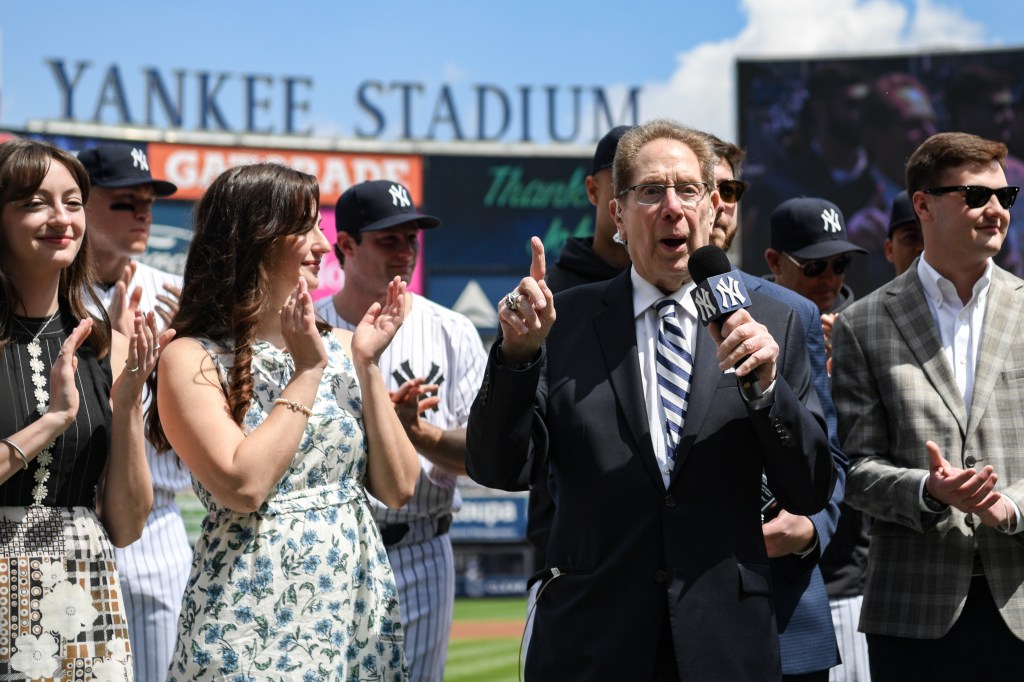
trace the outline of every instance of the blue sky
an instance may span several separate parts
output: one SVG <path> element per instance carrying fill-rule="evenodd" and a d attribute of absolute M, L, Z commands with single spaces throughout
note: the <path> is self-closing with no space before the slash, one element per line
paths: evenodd
<path fill-rule="evenodd" d="M 357 129 L 371 129 L 375 121 L 357 105 L 357 88 L 366 81 L 420 83 L 424 92 L 413 95 L 413 136 L 425 136 L 442 85 L 448 85 L 464 133 L 475 131 L 475 84 L 490 84 L 510 95 L 522 84 L 534 88 L 533 113 L 541 106 L 543 86 L 556 86 L 564 99 L 572 85 L 604 88 L 617 111 L 629 88 L 640 87 L 639 117 L 666 115 L 728 137 L 734 137 L 734 58 L 901 52 L 923 49 L 965 49 L 1024 46 L 1024 4 L 1002 0 L 763 0 L 635 4 L 619 0 L 479 2 L 393 0 L 387 3 L 289 1 L 139 3 L 114 0 L 87 5 L 60 0 L 44 4 L 1 0 L 0 126 L 19 129 L 32 119 L 54 119 L 62 114 L 61 92 L 46 60 L 63 59 L 69 71 L 77 61 L 90 61 L 75 91 L 74 108 L 79 121 L 93 117 L 108 68 L 117 65 L 133 118 L 142 120 L 144 104 L 142 67 L 156 67 L 169 83 L 175 69 L 185 70 L 185 127 L 195 127 L 198 72 L 269 75 L 263 94 L 271 101 L 261 123 L 281 133 L 285 77 L 312 78 L 312 85 L 296 91 L 309 102 L 309 113 L 296 112 L 297 124 L 319 136 L 353 137 Z M 395 140 L 401 133 L 398 91 L 377 95 L 376 104 L 387 119 L 378 137 Z M 228 79 L 219 100 L 232 127 L 243 127 L 242 81 Z M 450 124 L 435 128 L 438 140 L 452 137 Z M 109 123 L 117 108 L 106 105 L 102 113 Z"/>

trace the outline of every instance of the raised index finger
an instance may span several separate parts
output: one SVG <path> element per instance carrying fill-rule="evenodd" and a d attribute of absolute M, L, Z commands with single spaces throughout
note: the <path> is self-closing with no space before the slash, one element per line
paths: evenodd
<path fill-rule="evenodd" d="M 535 280 L 539 282 L 545 278 L 546 270 L 545 256 L 543 243 L 539 237 L 535 236 L 531 238 L 532 258 L 530 272 L 530 276 Z"/>

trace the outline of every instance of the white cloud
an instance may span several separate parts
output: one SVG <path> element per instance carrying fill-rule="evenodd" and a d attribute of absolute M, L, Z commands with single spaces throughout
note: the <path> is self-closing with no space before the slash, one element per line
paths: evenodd
<path fill-rule="evenodd" d="M 767 57 L 782 58 L 850 54 L 877 54 L 922 49 L 948 49 L 980 46 L 984 37 L 984 26 L 966 18 L 959 10 L 937 5 L 931 0 L 916 0 L 913 11 L 895 0 L 743 0 L 741 7 L 748 18 L 747 25 L 736 37 L 702 44 L 678 56 L 679 66 L 667 82 L 645 84 L 641 100 L 640 118 L 669 117 L 729 139 L 736 139 L 736 96 L 735 92 L 736 58 Z"/>
<path fill-rule="evenodd" d="M 445 62 L 442 68 L 442 82 L 450 84 L 457 83 L 461 83 L 467 80 L 471 75 L 469 70 L 462 67 L 454 61 L 450 60 Z"/>

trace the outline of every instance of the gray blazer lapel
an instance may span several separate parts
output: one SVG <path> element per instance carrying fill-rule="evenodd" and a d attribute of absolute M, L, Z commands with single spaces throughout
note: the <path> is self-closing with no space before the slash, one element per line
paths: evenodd
<path fill-rule="evenodd" d="M 995 266 L 990 286 L 975 376 L 971 408 L 966 436 L 968 440 L 976 429 L 992 395 L 998 376 L 1004 367 L 1008 351 L 1018 340 L 1024 297 L 1021 283 L 1013 279 L 1001 269 Z"/>
<path fill-rule="evenodd" d="M 966 406 L 951 369 L 942 352 L 941 340 L 915 266 L 911 268 L 899 277 L 886 289 L 887 297 L 885 305 L 894 326 L 915 357 L 930 382 L 942 398 L 959 425 L 962 434 L 967 432 L 967 417 Z"/>
<path fill-rule="evenodd" d="M 600 345 L 607 370 L 610 384 L 630 430 L 640 449 L 642 459 L 660 489 L 665 489 L 653 447 L 643 389 L 636 342 L 631 283 L 628 268 L 624 274 L 611 280 L 605 292 L 605 309 L 594 316 L 594 332 Z"/>

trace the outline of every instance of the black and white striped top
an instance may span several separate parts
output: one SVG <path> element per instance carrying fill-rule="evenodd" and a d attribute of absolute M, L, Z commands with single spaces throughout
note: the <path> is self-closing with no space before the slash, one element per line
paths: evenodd
<path fill-rule="evenodd" d="M 80 401 L 77 418 L 54 443 L 50 477 L 46 485 L 48 494 L 41 503 L 45 506 L 67 508 L 78 506 L 95 507 L 96 486 L 105 465 L 110 444 L 111 414 L 109 399 L 112 378 L 109 355 L 101 361 L 87 340 L 79 349 L 76 377 Z M 50 371 L 63 343 L 78 322 L 63 309 L 57 319 L 14 317 L 13 340 L 0 351 L 0 437 L 8 437 L 39 418 L 27 348 L 34 335 L 46 325 L 38 339 L 42 350 L 43 374 L 50 392 Z M 0 506 L 29 506 L 33 504 L 34 476 L 39 467 L 38 460 L 32 459 L 27 470 L 20 470 L 0 486 Z"/>

